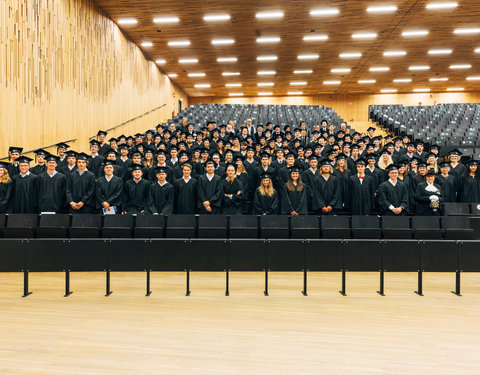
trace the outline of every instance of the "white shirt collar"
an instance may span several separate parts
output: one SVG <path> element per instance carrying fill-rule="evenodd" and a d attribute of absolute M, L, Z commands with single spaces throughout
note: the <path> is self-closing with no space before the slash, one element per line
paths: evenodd
<path fill-rule="evenodd" d="M 396 185 L 398 181 L 398 180 L 394 183 L 391 179 L 387 180 L 394 186 L 396 186 Z"/>
<path fill-rule="evenodd" d="M 55 170 L 54 170 L 52 174 L 48 173 L 48 170 L 47 173 L 51 178 L 55 176 L 58 172 Z"/>
<path fill-rule="evenodd" d="M 106 175 L 105 178 L 109 183 L 113 178 L 113 173 L 112 175 L 109 179 Z"/>
<path fill-rule="evenodd" d="M 214 179 L 215 174 L 214 174 L 211 176 L 210 177 L 207 173 L 206 176 L 209 181 L 212 181 L 213 177 Z"/>
<path fill-rule="evenodd" d="M 182 177 L 186 184 L 187 183 L 191 180 L 192 177 L 189 177 L 187 180 L 185 177 Z"/>
<path fill-rule="evenodd" d="M 157 180 L 158 186 L 159 184 L 162 188 L 164 186 L 169 182 L 165 180 L 166 181 L 162 184 L 158 181 Z"/>

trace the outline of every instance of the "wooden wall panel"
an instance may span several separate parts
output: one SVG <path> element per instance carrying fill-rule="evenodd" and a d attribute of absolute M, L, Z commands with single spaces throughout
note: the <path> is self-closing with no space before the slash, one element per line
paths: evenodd
<path fill-rule="evenodd" d="M 0 5 L 0 125 L 1 129 L 0 146 L 0 157 L 6 156 L 9 145 L 23 146 L 27 150 L 74 138 L 80 139 L 72 148 L 80 150 L 86 148 L 89 136 L 95 134 L 98 129 L 110 128 L 164 104 L 163 108 L 128 124 L 110 135 L 142 131 L 168 119 L 178 107 L 178 99 L 184 98 L 184 106 L 188 104 L 186 95 L 171 83 L 170 79 L 159 71 L 153 62 L 146 59 L 139 48 L 124 36 L 120 29 L 98 9 L 92 0 L 1 0 Z"/>

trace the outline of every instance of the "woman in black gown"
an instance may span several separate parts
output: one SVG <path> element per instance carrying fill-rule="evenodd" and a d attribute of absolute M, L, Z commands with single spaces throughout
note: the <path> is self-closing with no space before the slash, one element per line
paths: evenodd
<path fill-rule="evenodd" d="M 4 213 L 8 212 L 9 205 L 12 192 L 12 181 L 9 175 L 8 170 L 8 165 L 4 163 L 0 163 L 0 213 Z"/>
<path fill-rule="evenodd" d="M 300 215 L 304 215 L 308 213 L 306 186 L 302 182 L 300 176 L 300 169 L 294 166 L 290 168 L 290 176 L 289 180 L 285 183 L 282 189 L 281 204 L 282 208 L 281 213 L 294 216 Z"/>
<path fill-rule="evenodd" d="M 253 206 L 253 214 L 259 215 L 278 214 L 278 193 L 273 187 L 272 178 L 274 177 L 269 173 L 262 173 L 260 186 L 256 190 L 254 195 Z"/>
<path fill-rule="evenodd" d="M 226 178 L 222 180 L 223 195 L 222 206 L 222 213 L 229 215 L 236 215 L 242 213 L 243 189 L 243 185 L 241 181 L 236 177 L 236 167 L 232 164 L 227 164 L 226 171 Z"/>
<path fill-rule="evenodd" d="M 480 203 L 480 174 L 478 171 L 478 160 L 471 160 L 467 162 L 467 167 L 461 179 L 459 186 L 459 201 L 465 203 Z"/>

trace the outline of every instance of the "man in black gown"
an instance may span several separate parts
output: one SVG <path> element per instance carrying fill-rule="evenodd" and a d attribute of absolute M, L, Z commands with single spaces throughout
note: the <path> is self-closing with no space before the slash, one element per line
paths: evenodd
<path fill-rule="evenodd" d="M 314 197 L 313 210 L 324 215 L 334 214 L 337 208 L 341 207 L 340 196 L 340 190 L 337 178 L 332 175 L 333 169 L 328 158 L 324 158 L 321 162 L 321 172 L 319 176 L 315 178 Z"/>
<path fill-rule="evenodd" d="M 458 181 L 454 175 L 449 173 L 450 171 L 450 164 L 445 161 L 439 164 L 441 173 L 436 179 L 440 185 L 444 201 L 444 202 L 449 203 L 453 203 L 457 201 L 457 191 L 458 187 L 457 185 Z"/>
<path fill-rule="evenodd" d="M 129 180 L 125 183 L 124 192 L 123 214 L 144 214 L 147 205 L 148 195 L 150 187 L 150 182 L 142 178 L 143 172 L 142 173 L 143 167 L 139 164 L 134 164 L 131 169 L 133 178 Z"/>
<path fill-rule="evenodd" d="M 34 151 L 35 155 L 36 155 L 37 165 L 34 167 L 30 169 L 30 172 L 36 175 L 39 175 L 46 171 L 47 167 L 46 165 L 45 158 L 50 154 L 43 149 L 39 149 Z"/>
<path fill-rule="evenodd" d="M 49 154 L 46 158 L 46 162 L 47 170 L 39 175 L 37 179 L 38 207 L 38 212 L 41 213 L 47 212 L 52 213 L 59 213 L 65 210 L 66 204 L 66 176 L 56 170 L 58 157 Z"/>
<path fill-rule="evenodd" d="M 350 176 L 348 183 L 348 191 L 347 200 L 349 198 L 352 215 L 370 215 L 374 207 L 374 198 L 376 181 L 370 176 L 366 176 L 365 171 L 366 165 L 366 161 L 363 157 L 356 160 L 356 166 L 357 174 Z"/>
<path fill-rule="evenodd" d="M 192 170 L 192 165 L 189 163 L 185 163 L 182 165 L 183 177 L 177 180 L 176 181 L 174 186 L 175 188 L 175 213 L 180 214 L 194 214 L 196 210 L 197 202 L 197 180 L 191 176 Z"/>
<path fill-rule="evenodd" d="M 408 193 L 405 184 L 398 180 L 398 167 L 393 164 L 387 168 L 389 179 L 381 184 L 378 189 L 379 204 L 382 215 L 386 215 L 390 216 L 397 215 L 403 215 L 408 206 Z"/>
<path fill-rule="evenodd" d="M 422 182 L 417 185 L 415 196 L 416 206 L 416 216 L 436 216 L 440 215 L 440 206 L 443 202 L 443 199 L 441 191 L 441 186 L 435 182 L 435 177 L 436 175 L 434 169 L 429 169 L 425 176 L 425 182 Z M 437 206 L 433 206 L 435 203 Z"/>
<path fill-rule="evenodd" d="M 147 212 L 154 215 L 168 215 L 173 213 L 174 209 L 174 187 L 166 180 L 167 176 L 167 168 L 163 167 L 156 167 L 155 170 L 157 181 L 151 184 L 149 192 L 148 199 Z"/>
<path fill-rule="evenodd" d="M 22 156 L 17 159 L 18 163 L 19 173 L 11 177 L 13 182 L 12 212 L 15 213 L 37 213 L 37 195 L 36 184 L 37 176 L 29 172 L 30 165 L 29 164 L 33 159 L 23 156 Z"/>
<path fill-rule="evenodd" d="M 222 189 L 221 178 L 215 174 L 215 164 L 212 160 L 208 160 L 205 164 L 206 174 L 199 176 L 197 185 L 198 193 L 198 203 L 197 207 L 200 214 L 219 214 L 221 210 L 222 194 Z"/>
<path fill-rule="evenodd" d="M 90 142 L 90 146 L 91 154 L 88 158 L 88 168 L 89 172 L 93 173 L 96 178 L 100 177 L 101 175 L 101 171 L 104 160 L 104 157 L 99 154 L 98 152 L 100 144 L 97 140 L 91 140 Z"/>
<path fill-rule="evenodd" d="M 84 214 L 93 213 L 95 209 L 95 201 L 94 197 L 95 189 L 95 175 L 87 169 L 87 164 L 88 156 L 84 153 L 77 154 L 77 170 L 67 175 L 67 190 L 66 188 L 67 202 L 70 207 L 70 212 L 76 214 Z"/>
<path fill-rule="evenodd" d="M 104 175 L 96 180 L 95 193 L 96 207 L 101 209 L 104 213 L 113 209 L 116 213 L 120 213 L 123 196 L 123 179 L 114 175 L 114 171 L 115 163 L 112 161 L 106 160 L 103 167 Z"/>

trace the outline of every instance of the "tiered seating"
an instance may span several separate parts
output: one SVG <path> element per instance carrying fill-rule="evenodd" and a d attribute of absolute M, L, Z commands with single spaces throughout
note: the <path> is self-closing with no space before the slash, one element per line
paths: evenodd
<path fill-rule="evenodd" d="M 215 121 L 219 124 L 226 124 L 232 119 L 237 125 L 245 123 L 247 119 L 251 118 L 254 124 L 264 124 L 271 122 L 275 125 L 297 125 L 302 121 L 306 121 L 308 125 L 320 124 L 321 120 L 326 119 L 329 123 L 333 123 L 337 126 L 344 121 L 332 108 L 321 106 L 289 105 L 260 105 L 250 104 L 246 105 L 240 104 L 197 104 L 189 107 L 171 119 L 171 123 L 180 124 L 182 117 L 187 117 L 189 121 L 200 127 L 205 126 L 207 121 Z"/>
<path fill-rule="evenodd" d="M 371 105 L 369 108 L 369 118 L 397 135 L 406 135 L 415 140 L 421 140 L 431 145 L 463 147 L 468 155 L 473 155 L 475 151 L 471 149 L 480 141 L 480 103 L 471 104 L 463 103 L 461 104 L 442 104 L 434 106 L 414 106 L 392 105 Z"/>

